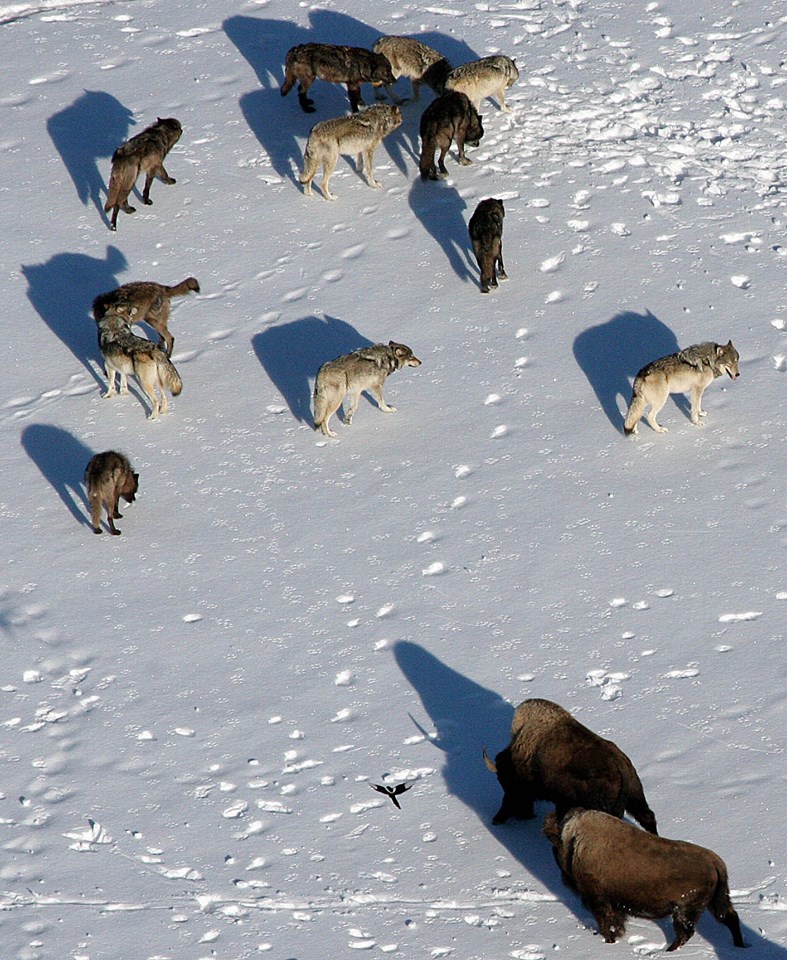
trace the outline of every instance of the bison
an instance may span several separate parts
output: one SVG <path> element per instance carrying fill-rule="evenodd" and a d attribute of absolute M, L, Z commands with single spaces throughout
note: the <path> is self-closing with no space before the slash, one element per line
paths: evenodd
<path fill-rule="evenodd" d="M 641 782 L 631 761 L 613 742 L 602 738 L 587 728 L 556 703 L 541 699 L 528 699 L 518 706 L 513 717 L 510 745 L 496 755 L 495 763 L 483 752 L 486 765 L 496 774 L 504 792 L 502 804 L 492 823 L 500 824 L 512 817 L 531 820 L 534 816 L 534 800 L 552 801 L 560 818 L 572 807 L 595 808 L 622 818 L 626 811 L 651 833 L 657 834 L 656 819 L 646 800 Z"/>
<path fill-rule="evenodd" d="M 553 852 L 566 884 L 577 891 L 586 907 L 593 913 L 605 942 L 613 943 L 624 934 L 627 915 L 656 919 L 671 917 L 676 937 L 666 950 L 673 952 L 688 941 L 703 910 L 707 907 L 718 921 L 729 928 L 735 946 L 744 947 L 739 918 L 730 901 L 727 870 L 723 860 L 711 850 L 688 842 L 655 836 L 601 811 L 575 808 L 561 819 L 552 812 L 546 816 L 543 830 L 553 846 Z"/>

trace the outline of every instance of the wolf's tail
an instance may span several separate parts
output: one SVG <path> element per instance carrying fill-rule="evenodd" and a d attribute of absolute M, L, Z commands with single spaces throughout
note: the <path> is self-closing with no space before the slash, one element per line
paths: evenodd
<path fill-rule="evenodd" d="M 326 398 L 324 393 L 320 386 L 318 381 L 315 385 L 313 397 L 314 423 L 315 429 L 322 429 L 324 423 L 328 412 Z"/>
<path fill-rule="evenodd" d="M 173 396 L 177 396 L 181 393 L 183 385 L 181 378 L 177 370 L 171 361 L 162 350 L 157 349 L 155 355 L 156 362 L 160 379 L 165 387 Z"/>
<path fill-rule="evenodd" d="M 177 284 L 172 286 L 165 286 L 166 295 L 170 298 L 177 296 L 184 296 L 193 291 L 199 294 L 200 290 L 200 286 L 196 278 L 192 277 L 188 277 Z"/>
<path fill-rule="evenodd" d="M 108 212 L 114 208 L 122 206 L 127 200 L 136 179 L 136 168 L 129 165 L 126 160 L 113 161 L 108 187 L 107 199 L 104 206 L 104 211 Z"/>
<path fill-rule="evenodd" d="M 624 423 L 624 433 L 629 436 L 634 432 L 637 424 L 644 413 L 647 404 L 641 393 L 639 380 L 635 379 L 633 387 L 632 396 Z"/>

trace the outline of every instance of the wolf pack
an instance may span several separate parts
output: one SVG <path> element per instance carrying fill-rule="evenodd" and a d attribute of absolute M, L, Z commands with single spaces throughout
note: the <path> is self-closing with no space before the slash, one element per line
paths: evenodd
<path fill-rule="evenodd" d="M 744 946 L 739 920 L 730 900 L 726 864 L 713 852 L 693 844 L 660 837 L 633 763 L 615 744 L 596 735 L 558 705 L 544 700 L 527 700 L 515 710 L 510 745 L 485 763 L 497 776 L 505 796 L 493 823 L 533 818 L 536 799 L 555 803 L 543 826 L 565 883 L 575 889 L 596 919 L 604 941 L 614 942 L 624 934 L 626 917 L 671 918 L 676 936 L 667 950 L 676 950 L 692 936 L 698 918 L 706 908 L 730 930 L 735 946 Z M 313 42 L 292 47 L 285 56 L 282 97 L 296 87 L 301 110 L 312 114 L 317 108 L 309 93 L 315 80 L 345 84 L 351 113 L 315 123 L 307 138 L 300 181 L 307 196 L 321 167 L 323 198 L 335 201 L 329 182 L 341 155 L 354 155 L 371 188 L 380 188 L 372 173 L 375 150 L 403 122 L 402 103 L 393 86 L 401 77 L 411 80 L 413 102 L 419 102 L 422 85 L 435 93 L 420 119 L 420 176 L 427 181 L 447 176 L 446 158 L 453 144 L 460 165 L 470 164 L 465 148 L 478 146 L 484 132 L 479 107 L 485 98 L 496 98 L 502 111 L 510 111 L 504 96 L 520 75 L 514 60 L 502 55 L 488 56 L 454 68 L 439 52 L 414 38 L 383 35 L 370 49 Z M 183 383 L 172 361 L 174 338 L 168 327 L 171 298 L 201 292 L 197 279 L 191 276 L 172 286 L 149 281 L 127 283 L 94 299 L 93 312 L 107 377 L 105 397 L 128 392 L 127 377 L 134 375 L 150 404 L 151 420 L 168 411 L 168 394 L 179 396 Z M 691 423 L 701 425 L 703 393 L 716 377 L 739 377 L 739 354 L 731 342 L 702 342 L 653 360 L 636 374 L 622 432 L 635 435 L 642 417 L 657 434 L 667 432 L 656 418 L 671 393 L 689 393 Z M 409 346 L 391 340 L 328 359 L 316 371 L 313 399 L 313 426 L 329 439 L 337 436 L 329 421 L 343 407 L 343 423 L 351 424 L 363 392 L 371 394 L 384 414 L 396 411 L 382 396 L 387 377 L 397 370 L 422 364 Z M 113 155 L 105 210 L 115 231 L 119 212 L 134 213 L 128 201 L 140 174 L 145 173 L 142 202 L 149 205 L 152 181 L 176 184 L 163 163 L 183 132 L 175 118 L 163 118 L 119 146 Z M 134 502 L 139 478 L 125 455 L 111 450 L 94 455 L 84 471 L 93 531 L 101 534 L 101 510 L 106 510 L 107 528 L 116 536 L 119 501 Z M 478 264 L 480 292 L 487 293 L 507 278 L 502 255 L 504 201 L 491 196 L 479 202 L 468 223 L 468 236 Z M 392 103 L 363 104 L 361 84 L 373 84 L 380 100 L 383 87 Z M 136 335 L 131 328 L 144 322 L 159 334 L 159 343 Z M 639 822 L 638 828 L 622 819 L 627 812 Z"/>

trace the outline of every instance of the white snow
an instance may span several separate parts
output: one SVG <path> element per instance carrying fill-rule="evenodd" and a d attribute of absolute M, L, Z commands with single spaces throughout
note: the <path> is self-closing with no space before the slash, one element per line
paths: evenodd
<path fill-rule="evenodd" d="M 787 949 L 785 790 L 785 317 L 785 105 L 787 21 L 782 0 L 621 3 L 610 0 L 525 0 L 424 5 L 344 0 L 319 5 L 291 0 L 58 2 L 0 3 L 3 79 L 0 103 L 3 335 L 0 357 L 0 533 L 2 537 L 0 711 L 0 933 L 3 958 L 187 960 L 372 956 L 591 960 L 662 952 L 670 925 L 634 918 L 617 947 L 600 942 L 593 919 L 562 881 L 537 821 L 491 826 L 501 790 L 481 759 L 506 745 L 514 705 L 526 697 L 554 698 L 633 757 L 664 835 L 708 845 L 725 857 L 751 960 L 780 960 Z M 418 174 L 420 104 L 405 103 L 403 126 L 377 151 L 375 192 L 343 157 L 333 179 L 339 201 L 305 197 L 296 179 L 310 125 L 348 110 L 344 88 L 316 81 L 312 116 L 279 92 L 286 49 L 307 40 L 368 46 L 383 33 L 418 35 L 457 64 L 497 52 L 515 57 L 522 75 L 506 96 L 511 115 L 484 101 L 485 136 L 464 168 L 450 151 L 447 181 L 422 183 Z M 155 424 L 136 390 L 108 401 L 90 308 L 94 295 L 135 279 L 175 283 L 194 274 L 203 292 L 173 301 L 171 324 L 184 391 Z M 705 394 L 706 425 L 692 427 L 684 398 L 671 398 L 659 417 L 671 432 L 624 438 L 620 429 L 634 374 L 645 362 L 697 341 L 732 339 L 741 353 L 741 378 L 715 382 Z M 399 411 L 384 417 L 367 398 L 334 442 L 313 431 L 309 401 L 318 364 L 360 345 L 392 339 L 410 345 L 423 364 L 392 375 L 385 396 Z M 151 200 L 110 232 L 102 209 L 113 149 L 159 117 L 177 116 L 185 132 L 166 162 L 176 185 L 153 184 Z M 90 456 L 115 447 L 141 472 L 139 499 L 122 510 L 121 538 L 91 534 L 81 476 Z M 506 284 L 482 296 L 465 225 L 480 198 L 504 197 Z M 737 956 L 727 930 L 706 914 L 681 957 Z M 369 785 L 409 781 L 399 809 Z"/>

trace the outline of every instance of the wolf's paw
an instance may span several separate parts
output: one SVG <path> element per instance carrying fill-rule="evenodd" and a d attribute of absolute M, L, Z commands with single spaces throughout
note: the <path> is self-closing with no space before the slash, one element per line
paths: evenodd
<path fill-rule="evenodd" d="M 153 201 L 148 198 L 143 198 L 143 204 L 148 205 L 153 205 Z"/>
<path fill-rule="evenodd" d="M 380 410 L 385 413 L 391 413 L 396 412 L 397 408 L 390 405 L 384 404 L 380 406 Z"/>
<path fill-rule="evenodd" d="M 112 398 L 115 394 L 114 390 L 110 389 L 103 393 L 102 394 L 102 399 Z"/>
<path fill-rule="evenodd" d="M 469 158 L 465 156 L 465 157 L 460 158 L 459 163 L 465 166 L 470 165 L 472 164 L 472 160 Z"/>

